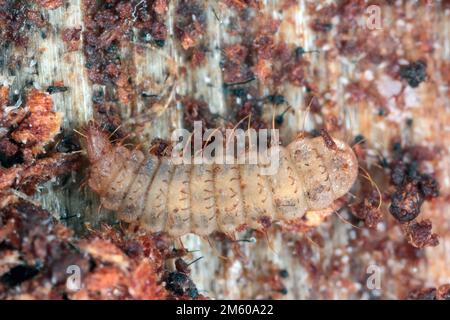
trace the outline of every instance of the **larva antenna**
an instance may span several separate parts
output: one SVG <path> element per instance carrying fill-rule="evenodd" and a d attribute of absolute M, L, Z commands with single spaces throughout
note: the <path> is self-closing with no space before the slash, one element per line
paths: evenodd
<path fill-rule="evenodd" d="M 103 122 L 100 129 L 102 131 L 107 131 L 106 127 L 106 123 L 104 122 Z"/>
<path fill-rule="evenodd" d="M 245 149 L 247 151 L 251 151 L 252 149 L 251 140 L 250 131 L 251 127 L 251 123 L 252 113 L 249 113 L 248 121 L 247 130 L 245 134 L 245 139 L 249 140 L 248 141 L 246 144 Z"/>
<path fill-rule="evenodd" d="M 73 129 L 73 131 L 85 139 L 89 138 L 87 136 L 87 135 L 81 132 L 76 129 Z"/>
<path fill-rule="evenodd" d="M 162 109 L 158 114 L 159 117 L 163 115 L 168 108 L 174 97 L 176 85 L 176 81 L 175 80 L 172 86 L 171 91 L 167 100 Z"/>
<path fill-rule="evenodd" d="M 186 150 L 187 152 L 188 148 L 192 148 L 191 141 L 194 134 L 194 132 L 192 132 L 189 136 L 185 146 L 183 148 L 181 157 L 182 156 L 184 155 L 182 154 L 186 154 Z"/>
<path fill-rule="evenodd" d="M 379 169 L 384 170 L 384 168 L 379 164 L 375 162 L 375 163 L 372 164 Z M 367 160 L 366 161 L 367 163 Z"/>
<path fill-rule="evenodd" d="M 109 135 L 108 139 L 111 139 L 114 135 L 122 126 L 122 124 L 118 125 L 120 126 L 117 126 L 115 130 Z"/>
<path fill-rule="evenodd" d="M 70 155 L 77 154 L 85 154 L 85 150 L 75 150 L 77 151 L 73 151 L 69 153 Z"/>
<path fill-rule="evenodd" d="M 235 136 L 235 132 L 238 126 L 246 120 L 247 118 L 250 119 L 251 115 L 251 113 L 249 113 L 249 114 L 242 118 L 233 128 L 231 134 L 227 139 L 225 146 L 226 147 L 227 147 L 231 140 Z"/>
<path fill-rule="evenodd" d="M 214 134 L 220 130 L 219 128 L 215 128 L 210 134 L 206 140 L 205 139 L 204 145 L 205 145 L 210 142 L 211 138 L 215 135 Z M 198 150 L 201 151 L 203 150 Z"/>
<path fill-rule="evenodd" d="M 204 146 L 209 142 L 214 134 L 219 130 L 220 130 L 219 128 L 215 128 L 210 134 L 207 138 L 204 143 Z M 203 149 L 205 148 L 201 148 L 198 150 L 196 150 L 193 156 L 194 158 L 198 156 L 202 151 L 203 153 Z"/>
<path fill-rule="evenodd" d="M 337 210 L 333 210 L 333 211 L 337 216 L 337 217 L 345 223 L 353 227 L 354 228 L 361 230 L 362 230 L 364 229 L 353 224 L 340 215 Z"/>
<path fill-rule="evenodd" d="M 358 168 L 364 172 L 364 175 L 360 175 L 363 177 L 367 179 L 376 189 L 379 195 L 379 203 L 377 209 L 380 209 L 382 205 L 382 194 L 378 186 L 372 178 L 367 170 L 365 170 L 362 166 L 358 166 L 360 167 Z"/>

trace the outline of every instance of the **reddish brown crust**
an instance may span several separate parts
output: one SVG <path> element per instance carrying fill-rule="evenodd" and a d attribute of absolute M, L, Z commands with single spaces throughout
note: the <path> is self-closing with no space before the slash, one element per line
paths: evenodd
<path fill-rule="evenodd" d="M 73 28 L 67 28 L 62 31 L 61 36 L 62 40 L 66 43 L 69 51 L 74 51 L 78 50 L 80 46 L 81 32 L 82 28 L 80 27 L 75 27 Z"/>
<path fill-rule="evenodd" d="M 49 212 L 24 201 L 20 201 L 0 209 L 0 259 L 8 261 L 0 266 L 0 299 L 115 299 L 203 299 L 188 276 L 189 268 L 175 275 L 182 274 L 184 280 L 189 281 L 189 290 L 175 290 L 177 283 L 163 285 L 167 278 L 166 260 L 175 258 L 166 238 L 159 235 L 147 236 L 127 235 L 120 231 L 105 226 L 96 232 L 92 231 L 82 240 L 74 239 L 72 231 L 56 221 Z M 68 266 L 75 265 L 79 267 L 82 275 L 82 286 L 80 290 L 71 291 L 66 284 Z M 177 252 L 177 258 L 184 256 L 187 252 Z"/>
<path fill-rule="evenodd" d="M 43 147 L 50 141 L 51 141 L 60 130 L 61 120 L 61 114 L 52 111 L 53 101 L 49 94 L 35 89 L 31 89 L 26 96 L 26 109 L 29 115 L 21 122 L 19 126 L 10 136 L 17 142 L 31 148 L 34 155 L 43 151 Z"/>
<path fill-rule="evenodd" d="M 42 28 L 46 23 L 38 10 L 31 10 L 31 1 L 19 0 L 2 0 L 0 3 L 0 43 L 12 44 L 18 47 L 23 47 L 27 44 L 29 36 L 28 29 L 35 27 Z"/>
<path fill-rule="evenodd" d="M 362 202 L 358 203 L 351 207 L 352 213 L 358 218 L 364 220 L 365 226 L 373 229 L 377 227 L 378 223 L 383 220 L 383 214 L 379 207 L 379 198 L 377 192 L 372 192 L 374 193 L 368 195 Z"/>
<path fill-rule="evenodd" d="M 3 112 L 3 108 L 7 105 L 8 101 L 9 88 L 6 86 L 0 86 L 0 111 Z"/>
<path fill-rule="evenodd" d="M 201 1 L 185 0 L 180 0 L 176 9 L 176 14 L 175 33 L 183 49 L 186 50 L 196 47 L 200 42 L 202 36 L 206 31 L 206 18 L 204 5 Z"/>
<path fill-rule="evenodd" d="M 63 5 L 63 0 L 35 0 L 39 5 L 46 9 L 53 10 L 58 8 Z"/>
<path fill-rule="evenodd" d="M 278 87 L 284 83 L 289 82 L 296 86 L 302 86 L 306 84 L 307 68 L 309 64 L 308 60 L 303 56 L 302 49 L 287 43 L 281 38 L 276 37 L 282 21 L 268 16 L 256 13 L 252 16 L 244 13 L 245 9 L 238 13 L 242 16 L 239 22 L 239 29 L 229 31 L 230 34 L 238 35 L 244 40 L 240 43 L 230 45 L 224 49 L 223 74 L 224 82 L 228 85 L 232 85 L 238 83 L 252 81 L 255 77 L 262 82 Z M 240 6 L 245 3 L 241 1 L 231 2 L 226 3 L 234 8 L 240 10 Z"/>
<path fill-rule="evenodd" d="M 417 248 L 423 248 L 429 246 L 433 247 L 439 245 L 439 240 L 438 235 L 432 232 L 432 225 L 431 220 L 427 219 L 419 222 L 415 221 L 403 225 L 403 229 L 406 237 L 409 243 L 413 246 Z"/>
<path fill-rule="evenodd" d="M 83 51 L 85 56 L 89 79 L 94 83 L 106 85 L 112 85 L 116 89 L 115 96 L 122 104 L 127 105 L 135 98 L 134 85 L 131 80 L 134 73 L 133 66 L 126 57 L 121 57 L 119 53 L 122 47 L 132 47 L 131 41 L 135 41 L 144 45 L 150 43 L 158 45 L 163 44 L 167 36 L 167 28 L 164 23 L 164 16 L 167 10 L 167 0 L 147 0 L 136 3 L 124 0 L 113 0 L 106 2 L 101 2 L 90 0 L 82 0 L 85 11 L 84 17 L 83 44 Z M 133 28 L 138 29 L 138 39 L 133 39 Z"/>
<path fill-rule="evenodd" d="M 417 289 L 410 292 L 407 297 L 408 300 L 450 300 L 450 284 L 445 284 L 435 288 L 427 288 Z"/>
<path fill-rule="evenodd" d="M 258 9 L 261 7 L 261 4 L 259 0 L 223 0 L 223 1 L 227 6 L 232 7 L 236 9 L 241 10 L 245 9 L 249 7 L 253 8 Z"/>
<path fill-rule="evenodd" d="M 4 168 L 0 167 L 0 191 L 5 191 L 9 188 L 18 188 L 25 193 L 29 195 L 34 193 L 38 185 L 53 178 L 66 173 L 79 169 L 81 162 L 80 154 L 63 154 L 57 153 L 53 155 L 42 159 L 36 160 L 32 165 L 16 165 L 10 168 Z"/>

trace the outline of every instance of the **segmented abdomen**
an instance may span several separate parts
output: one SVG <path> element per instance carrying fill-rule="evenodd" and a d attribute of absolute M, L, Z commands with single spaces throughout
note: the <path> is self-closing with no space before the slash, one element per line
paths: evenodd
<path fill-rule="evenodd" d="M 252 164 L 231 165 L 207 164 L 190 164 L 175 165 L 167 158 L 159 158 L 152 155 L 146 156 L 139 150 L 131 151 L 121 146 L 113 146 L 93 164 L 88 185 L 100 194 L 102 205 L 107 208 L 118 212 L 121 219 L 130 222 L 137 221 L 147 230 L 153 232 L 165 231 L 174 238 L 189 233 L 200 235 L 208 235 L 216 230 L 231 234 L 241 227 L 246 226 L 260 230 L 268 220 L 288 221 L 302 217 L 306 211 L 324 209 L 331 205 L 334 200 L 347 192 L 356 177 L 354 168 L 350 168 L 347 179 L 349 183 L 338 183 L 333 186 L 332 181 L 345 173 L 337 169 L 337 164 L 346 168 L 353 165 L 354 157 L 353 152 L 346 145 L 341 143 L 340 153 L 351 152 L 340 161 L 331 150 L 327 150 L 320 138 L 292 142 L 287 148 L 280 147 L 279 167 L 274 175 L 262 175 L 260 165 Z"/>

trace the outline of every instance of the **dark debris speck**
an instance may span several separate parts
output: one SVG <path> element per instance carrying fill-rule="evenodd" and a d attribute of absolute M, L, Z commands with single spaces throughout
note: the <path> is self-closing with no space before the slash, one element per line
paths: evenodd
<path fill-rule="evenodd" d="M 181 296 L 188 295 L 190 298 L 195 299 L 198 297 L 198 291 L 195 285 L 189 277 L 189 276 L 183 273 L 179 272 L 170 272 L 167 277 L 165 281 L 166 281 L 166 289 L 170 291 L 176 295 Z"/>
<path fill-rule="evenodd" d="M 426 72 L 426 64 L 422 61 L 418 60 L 420 61 L 413 62 L 408 65 L 401 67 L 400 72 L 400 77 L 408 82 L 409 86 L 415 88 L 419 86 L 419 84 L 425 80 L 427 75 Z"/>
<path fill-rule="evenodd" d="M 68 87 L 64 86 L 55 86 L 51 85 L 53 86 L 49 86 L 46 91 L 50 94 L 58 93 L 62 92 L 66 92 L 68 89 Z"/>
<path fill-rule="evenodd" d="M 20 265 L 11 269 L 6 273 L 0 277 L 0 282 L 10 287 L 14 287 L 20 284 L 25 281 L 29 280 L 35 276 L 39 273 L 39 268 L 35 266 Z"/>
<path fill-rule="evenodd" d="M 289 277 L 289 274 L 287 270 L 285 269 L 281 270 L 280 270 L 279 274 L 282 278 L 286 278 Z"/>

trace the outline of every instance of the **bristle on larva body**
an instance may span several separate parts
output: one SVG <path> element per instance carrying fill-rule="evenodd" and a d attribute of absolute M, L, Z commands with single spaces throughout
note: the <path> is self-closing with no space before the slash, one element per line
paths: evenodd
<path fill-rule="evenodd" d="M 131 150 L 119 145 L 113 145 L 106 134 L 92 125 L 87 131 L 87 151 L 91 166 L 89 180 L 89 186 L 100 195 L 102 207 L 118 212 L 120 219 L 129 222 L 138 222 L 142 227 L 150 232 L 166 232 L 173 237 L 179 237 L 189 233 L 206 236 L 216 231 L 232 234 L 246 226 L 261 231 L 268 221 L 280 221 L 286 223 L 297 220 L 316 211 L 322 215 L 325 210 L 332 207 L 334 201 L 347 193 L 356 179 L 358 170 L 358 162 L 351 148 L 341 141 L 334 139 L 335 147 L 329 148 L 322 137 L 297 139 L 286 147 L 280 147 L 278 169 L 274 175 L 262 175 L 259 164 L 186 164 L 176 165 L 168 158 L 145 155 L 139 150 Z"/>

